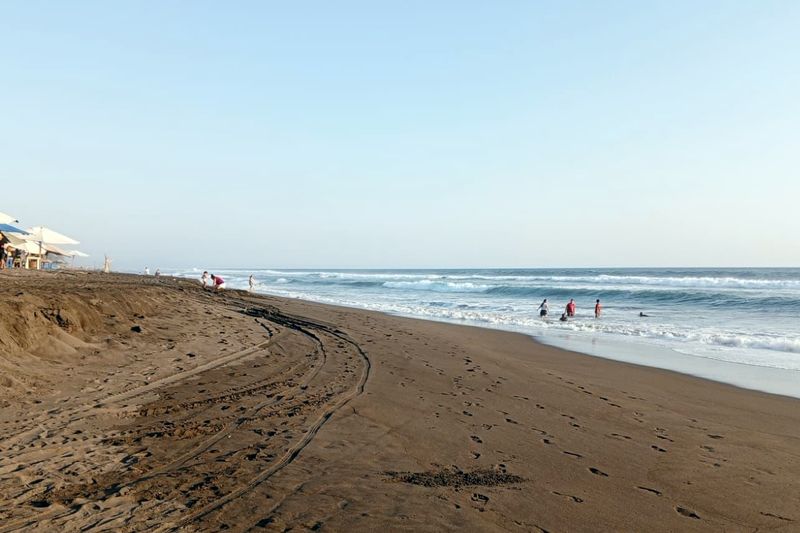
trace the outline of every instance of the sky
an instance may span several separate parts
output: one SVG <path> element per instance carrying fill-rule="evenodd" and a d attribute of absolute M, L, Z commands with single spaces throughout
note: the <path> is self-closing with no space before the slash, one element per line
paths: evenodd
<path fill-rule="evenodd" d="M 100 265 L 106 253 L 117 269 L 256 267 L 287 268 L 402 268 L 668 266 L 800 266 L 800 1 L 438 1 L 378 2 L 20 1 L 0 2 L 0 211 L 18 217 L 24 226 L 45 225 L 80 240 L 89 265 Z"/>

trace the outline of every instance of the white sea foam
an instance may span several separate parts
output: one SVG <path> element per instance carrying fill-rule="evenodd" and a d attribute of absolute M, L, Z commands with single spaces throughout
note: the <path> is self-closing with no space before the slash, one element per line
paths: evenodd
<path fill-rule="evenodd" d="M 383 282 L 387 288 L 415 290 L 437 290 L 433 285 L 425 283 L 412 283 L 417 281 L 451 283 L 469 282 L 486 288 L 505 287 L 511 290 L 515 288 L 535 288 L 566 290 L 616 290 L 635 291 L 639 290 L 664 291 L 687 289 L 701 291 L 768 291 L 762 295 L 800 295 L 800 277 L 786 279 L 708 275 L 709 276 L 689 275 L 684 276 L 599 274 L 591 275 L 574 274 L 554 275 L 545 275 L 532 271 L 522 274 L 465 273 L 442 271 L 434 273 L 428 272 L 381 271 L 371 272 L 352 271 L 292 270 L 266 269 L 254 271 L 259 274 L 283 279 L 316 280 L 322 282 L 373 281 L 377 283 Z M 462 286 L 468 292 L 479 292 L 468 285 Z M 243 271 L 231 270 L 227 274 L 235 274 Z M 445 285 L 437 289 L 443 291 L 447 290 Z M 449 285 L 454 289 L 458 289 L 459 285 Z M 405 286 L 396 282 L 409 282 Z"/>
<path fill-rule="evenodd" d="M 438 292 L 484 292 L 493 286 L 478 284 L 467 282 L 438 281 L 429 279 L 415 281 L 388 281 L 383 283 L 383 287 L 395 289 L 403 289 L 424 290 Z"/>
<path fill-rule="evenodd" d="M 577 338 L 619 339 L 663 347 L 704 358 L 783 369 L 800 370 L 800 328 L 797 317 L 800 306 L 800 271 L 771 272 L 738 270 L 729 275 L 725 272 L 690 271 L 684 276 L 665 270 L 631 274 L 583 272 L 500 271 L 496 273 L 485 271 L 392 271 L 252 270 L 216 270 L 223 275 L 231 288 L 246 288 L 249 273 L 254 272 L 259 282 L 258 290 L 278 295 L 344 305 L 430 319 L 474 324 L 546 336 L 568 334 Z M 549 291 L 562 291 L 556 294 L 572 296 L 571 291 L 584 291 L 578 301 L 579 318 L 563 323 L 554 318 L 543 322 L 536 314 L 536 306 Z M 607 291 L 603 301 L 606 306 L 602 321 L 591 318 L 595 291 Z M 551 308 L 557 317 L 564 303 L 551 298 Z M 181 272 L 187 277 L 198 278 L 198 268 Z M 652 315 L 645 320 L 638 317 L 640 309 Z"/>

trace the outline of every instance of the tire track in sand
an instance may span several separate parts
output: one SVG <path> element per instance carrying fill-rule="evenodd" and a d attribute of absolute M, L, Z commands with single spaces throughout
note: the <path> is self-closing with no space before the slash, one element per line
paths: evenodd
<path fill-rule="evenodd" d="M 222 508 L 227 504 L 244 495 L 292 463 L 310 443 L 327 421 L 331 419 L 334 414 L 352 400 L 363 393 L 371 370 L 371 362 L 366 352 L 344 332 L 334 327 L 274 311 L 270 311 L 260 308 L 249 308 L 245 312 L 259 314 L 271 322 L 299 331 L 321 343 L 320 338 L 309 330 L 320 330 L 354 347 L 362 360 L 363 368 L 356 386 L 346 395 L 342 397 L 335 404 L 324 411 L 298 441 L 285 452 L 276 462 L 253 478 L 244 485 L 225 495 L 208 505 L 174 523 L 166 524 L 156 530 L 157 533 L 175 531 Z"/>
<path fill-rule="evenodd" d="M 23 440 L 36 434 L 60 429 L 82 419 L 84 415 L 96 412 L 107 405 L 130 399 L 189 378 L 193 376 L 236 361 L 265 349 L 275 340 L 282 335 L 278 335 L 266 341 L 239 351 L 218 358 L 188 370 L 182 371 L 130 390 L 119 393 L 88 404 L 50 415 L 46 420 L 27 430 L 0 441 L 0 445 L 5 445 L 1 450 L 8 451 L 16 444 Z"/>

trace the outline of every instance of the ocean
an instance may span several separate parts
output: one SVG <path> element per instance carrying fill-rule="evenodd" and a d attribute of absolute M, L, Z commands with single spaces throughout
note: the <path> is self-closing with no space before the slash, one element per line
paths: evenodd
<path fill-rule="evenodd" d="M 257 292 L 386 312 L 397 315 L 495 328 L 530 334 L 539 341 L 588 354 L 672 370 L 763 391 L 800 397 L 800 268 L 730 268 L 602 269 L 340 270 L 225 269 L 214 271 L 225 279 L 229 288 L 247 288 L 249 274 L 256 276 Z M 577 303 L 577 315 L 566 322 L 558 321 L 570 297 Z M 202 268 L 169 272 L 179 276 L 199 278 Z M 546 297 L 551 308 L 547 319 L 540 318 L 537 308 Z M 603 309 L 600 319 L 594 319 L 594 300 L 600 299 Z"/>

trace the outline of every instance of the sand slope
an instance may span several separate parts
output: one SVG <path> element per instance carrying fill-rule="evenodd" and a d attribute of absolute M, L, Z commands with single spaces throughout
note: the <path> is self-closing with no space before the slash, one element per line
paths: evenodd
<path fill-rule="evenodd" d="M 79 273 L 0 273 L 0 430 L 0 531 L 348 530 L 673 531 L 792 531 L 800 529 L 800 402 L 655 370 L 583 356 L 538 345 L 525 336 L 390 317 L 373 313 L 237 293 L 211 294 L 190 281 Z"/>

